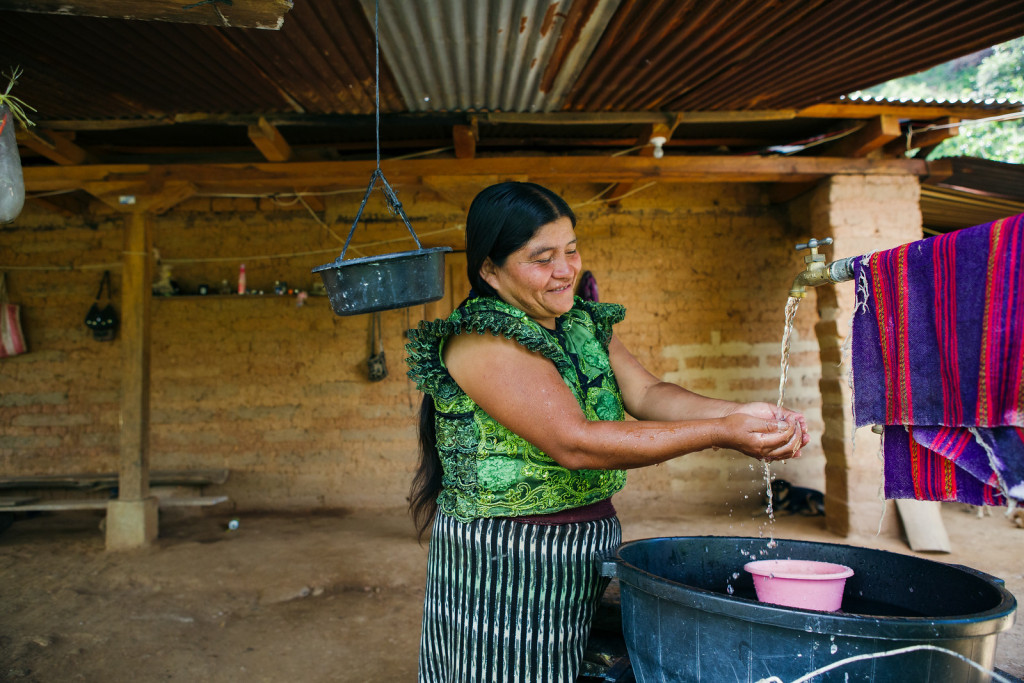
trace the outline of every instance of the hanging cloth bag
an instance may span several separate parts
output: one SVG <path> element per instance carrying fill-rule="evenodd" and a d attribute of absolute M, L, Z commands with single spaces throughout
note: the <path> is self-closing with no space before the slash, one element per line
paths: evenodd
<path fill-rule="evenodd" d="M 370 333 L 370 355 L 368 361 L 368 376 L 371 381 L 380 381 L 384 379 L 388 376 L 388 372 L 383 344 L 381 329 L 381 314 L 378 312 L 371 314 Z"/>
<path fill-rule="evenodd" d="M 89 310 L 85 319 L 85 325 L 92 330 L 94 338 L 99 341 L 111 341 L 115 338 L 119 322 L 118 315 L 111 302 L 111 287 L 110 270 L 104 272 L 95 301 Z M 101 299 L 106 289 L 106 305 L 101 307 Z"/>
<path fill-rule="evenodd" d="M 28 351 L 20 320 L 20 305 L 9 303 L 6 286 L 6 275 L 0 272 L 0 358 L 5 358 L 25 353 Z"/>

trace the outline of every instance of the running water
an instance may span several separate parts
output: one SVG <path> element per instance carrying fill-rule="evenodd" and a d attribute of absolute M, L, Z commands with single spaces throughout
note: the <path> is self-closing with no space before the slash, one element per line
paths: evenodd
<path fill-rule="evenodd" d="M 783 406 L 788 373 L 789 361 L 793 324 L 800 301 L 799 297 L 789 297 L 785 311 L 785 324 L 781 350 L 779 394 L 776 406 L 780 408 Z M 769 461 L 763 461 L 765 479 L 767 503 L 767 513 L 769 520 L 769 539 L 768 548 L 776 547 L 773 535 L 774 512 Z"/>

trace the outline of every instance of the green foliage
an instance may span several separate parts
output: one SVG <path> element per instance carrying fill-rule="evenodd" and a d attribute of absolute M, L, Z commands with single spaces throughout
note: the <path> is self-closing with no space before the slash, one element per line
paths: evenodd
<path fill-rule="evenodd" d="M 937 66 L 927 71 L 884 83 L 854 94 L 894 99 L 933 100 L 1007 100 L 1024 103 L 1024 36 L 960 59 Z M 961 126 L 959 135 L 943 142 L 928 155 L 930 159 L 954 156 L 970 156 L 1012 163 L 1024 163 L 1024 119 Z"/>

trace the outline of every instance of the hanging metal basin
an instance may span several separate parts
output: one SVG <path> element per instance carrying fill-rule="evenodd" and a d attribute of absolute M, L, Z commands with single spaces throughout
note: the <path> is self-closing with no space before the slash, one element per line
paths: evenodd
<path fill-rule="evenodd" d="M 440 299 L 444 293 L 445 271 L 444 253 L 453 251 L 450 247 L 437 247 L 347 260 L 339 259 L 331 263 L 315 267 L 312 272 L 320 274 L 328 294 L 333 311 L 340 316 L 363 314 L 412 306 Z"/>

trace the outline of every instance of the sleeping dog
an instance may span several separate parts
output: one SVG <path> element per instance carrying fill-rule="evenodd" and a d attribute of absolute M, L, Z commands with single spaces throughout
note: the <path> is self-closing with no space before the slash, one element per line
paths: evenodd
<path fill-rule="evenodd" d="M 813 489 L 795 486 L 783 479 L 777 479 L 771 482 L 772 500 L 773 508 L 775 513 L 800 514 L 808 516 L 825 515 L 824 500 L 824 493 Z M 767 498 L 764 503 L 767 505 Z"/>

